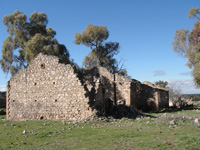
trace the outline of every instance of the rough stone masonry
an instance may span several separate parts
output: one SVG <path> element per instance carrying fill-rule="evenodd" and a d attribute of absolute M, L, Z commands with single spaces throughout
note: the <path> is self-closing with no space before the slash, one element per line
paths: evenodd
<path fill-rule="evenodd" d="M 140 83 L 139 81 L 126 78 L 117 74 L 111 74 L 106 68 L 100 67 L 92 69 L 83 77 L 79 76 L 70 64 L 65 64 L 59 63 L 59 59 L 55 56 L 50 56 L 40 53 L 36 58 L 31 61 L 27 68 L 22 69 L 7 82 L 6 111 L 7 120 L 38 120 L 42 119 L 57 120 L 82 120 L 92 115 L 97 112 L 106 113 L 112 110 L 112 105 L 125 105 L 134 109 L 138 109 L 143 111 L 147 110 L 157 110 L 166 107 L 168 107 L 169 103 L 168 91 L 165 89 L 159 88 L 149 83 Z"/>

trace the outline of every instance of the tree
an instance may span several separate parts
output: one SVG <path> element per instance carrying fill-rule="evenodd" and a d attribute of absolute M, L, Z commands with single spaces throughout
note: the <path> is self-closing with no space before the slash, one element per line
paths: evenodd
<path fill-rule="evenodd" d="M 177 53 L 187 58 L 188 59 L 187 66 L 192 69 L 192 74 L 194 78 L 195 83 L 197 87 L 200 87 L 200 16 L 200 9 L 198 8 L 191 8 L 188 14 L 189 19 L 197 19 L 197 21 L 194 25 L 193 29 L 191 32 L 187 29 L 182 29 L 178 30 L 175 32 L 174 41 L 172 44 L 173 46 L 173 50 Z"/>
<path fill-rule="evenodd" d="M 24 13 L 19 11 L 16 11 L 12 14 L 11 14 L 4 16 L 3 22 L 6 27 L 7 27 L 7 32 L 10 34 L 4 42 L 2 48 L 2 57 L 0 60 L 1 68 L 3 69 L 4 73 L 9 73 L 9 72 L 13 75 L 19 71 L 22 68 L 26 67 L 30 62 L 38 53 L 42 52 L 46 54 L 58 56 L 63 63 L 69 63 L 69 54 L 67 48 L 63 45 L 58 43 L 58 42 L 55 37 L 56 33 L 52 28 L 48 28 L 46 27 L 48 23 L 47 15 L 44 13 L 39 13 L 35 12 L 30 15 L 29 20 L 30 21 L 27 21 L 27 17 Z"/>
<path fill-rule="evenodd" d="M 186 103 L 181 97 L 181 91 L 180 87 L 179 87 L 175 84 L 170 84 L 167 88 L 169 91 L 169 101 L 170 101 L 172 106 L 174 107 L 178 107 L 181 108 L 185 106 L 186 104 Z"/>
<path fill-rule="evenodd" d="M 75 36 L 75 40 L 74 42 L 78 45 L 82 44 L 86 46 L 91 48 L 91 50 L 89 54 L 85 58 L 83 62 L 83 66 L 87 69 L 91 69 L 93 67 L 100 66 L 105 67 L 112 72 L 120 72 L 119 66 L 118 68 L 117 65 L 117 60 L 113 57 L 119 53 L 119 43 L 117 42 L 104 42 L 108 39 L 109 35 L 109 32 L 106 26 L 97 26 L 89 24 L 86 28 L 82 33 L 76 33 Z"/>
<path fill-rule="evenodd" d="M 162 88 L 167 88 L 168 82 L 167 81 L 163 81 L 159 80 L 160 81 L 155 82 L 155 86 L 156 85 Z"/>

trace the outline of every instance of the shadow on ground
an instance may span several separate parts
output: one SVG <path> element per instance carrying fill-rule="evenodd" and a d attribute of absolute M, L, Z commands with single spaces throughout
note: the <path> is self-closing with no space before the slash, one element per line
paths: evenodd
<path fill-rule="evenodd" d="M 96 114 L 98 118 L 104 117 L 109 118 L 120 119 L 124 118 L 131 119 L 135 119 L 141 117 L 145 117 L 156 118 L 156 117 L 151 115 L 147 115 L 135 110 L 136 109 L 133 109 L 130 107 L 123 105 L 116 105 L 118 106 L 113 106 L 111 110 L 105 114 L 99 113 Z"/>
<path fill-rule="evenodd" d="M 200 108 L 196 107 L 192 104 L 191 105 L 187 105 L 182 107 L 183 108 L 172 107 L 166 108 L 162 110 L 158 111 L 154 111 L 153 113 L 172 113 L 185 110 L 191 110 L 198 109 Z"/>

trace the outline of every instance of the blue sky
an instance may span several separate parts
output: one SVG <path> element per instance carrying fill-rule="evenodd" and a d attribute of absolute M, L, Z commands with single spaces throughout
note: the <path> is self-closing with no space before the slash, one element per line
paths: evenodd
<path fill-rule="evenodd" d="M 49 21 L 48 26 L 53 28 L 57 33 L 56 37 L 60 43 L 66 45 L 72 58 L 81 66 L 85 56 L 89 53 L 90 49 L 84 46 L 74 44 L 74 34 L 78 32 L 82 32 L 88 24 L 101 25 L 107 26 L 110 33 L 108 41 L 119 42 L 120 44 L 120 52 L 116 58 L 119 59 L 123 58 L 125 60 L 124 65 L 128 71 L 129 75 L 133 78 L 142 82 L 147 81 L 154 82 L 159 80 L 163 80 L 167 81 L 171 84 L 175 85 L 182 89 L 182 93 L 200 93 L 200 89 L 195 89 L 190 72 L 191 70 L 185 65 L 187 61 L 185 58 L 180 57 L 175 53 L 173 52 L 172 45 L 174 34 L 177 29 L 186 28 L 192 29 L 195 21 L 187 18 L 187 13 L 191 7 L 200 7 L 200 1 L 196 0 L 75 0 L 71 1 L 67 0 L 33 0 L 2 0 L 0 7 L 0 19 L 3 20 L 3 17 L 8 14 L 12 14 L 16 10 L 21 11 L 29 17 L 34 11 L 46 13 Z M 6 27 L 0 21 L 0 47 L 2 47 L 4 41 L 8 35 L 6 31 Z M 6 76 L 1 69 L 0 72 L 0 90 L 4 90 L 7 81 L 10 79 L 10 75 Z"/>

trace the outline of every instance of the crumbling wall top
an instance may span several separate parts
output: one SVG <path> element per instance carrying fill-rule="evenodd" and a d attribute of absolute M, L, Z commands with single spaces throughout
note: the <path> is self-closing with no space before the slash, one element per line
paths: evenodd
<path fill-rule="evenodd" d="M 167 89 L 163 88 L 160 87 L 148 81 L 144 81 L 143 83 L 142 81 L 142 84 L 147 85 L 155 89 L 166 91 L 169 91 Z"/>

